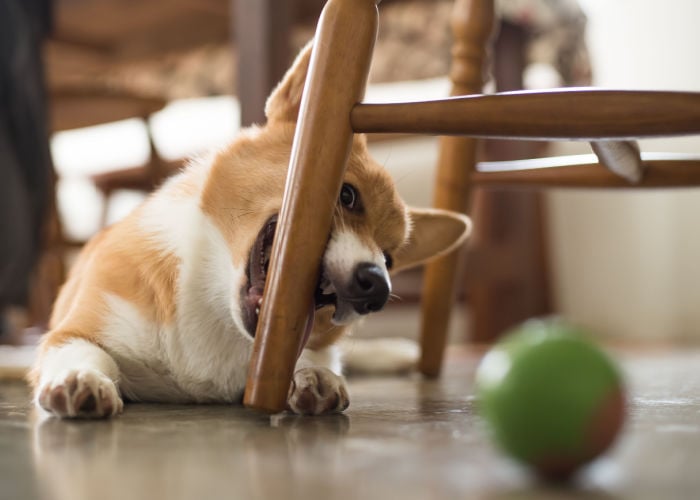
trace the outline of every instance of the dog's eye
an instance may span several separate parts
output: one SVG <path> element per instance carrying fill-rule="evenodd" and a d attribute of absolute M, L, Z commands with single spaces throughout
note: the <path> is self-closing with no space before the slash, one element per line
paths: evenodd
<path fill-rule="evenodd" d="M 393 259 L 391 255 L 387 252 L 383 252 L 383 253 L 387 270 L 391 270 L 393 266 Z"/>
<path fill-rule="evenodd" d="M 358 198 L 358 194 L 355 188 L 351 184 L 344 183 L 342 186 L 339 198 L 340 202 L 343 206 L 349 210 L 355 210 L 358 206 L 359 202 Z"/>

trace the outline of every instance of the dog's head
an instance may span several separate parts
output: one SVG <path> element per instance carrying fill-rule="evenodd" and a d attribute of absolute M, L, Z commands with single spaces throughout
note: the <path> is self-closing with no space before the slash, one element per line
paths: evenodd
<path fill-rule="evenodd" d="M 391 296 L 390 274 L 421 263 L 450 251 L 463 242 L 469 232 L 470 222 L 465 216 L 440 210 L 408 208 L 400 198 L 388 173 L 369 155 L 364 136 L 355 136 L 333 219 L 332 229 L 325 253 L 315 295 L 315 321 L 309 344 L 318 346 L 331 342 L 352 322 L 365 314 L 381 310 Z M 245 266 L 246 271 L 235 310 L 240 311 L 240 323 L 252 337 L 255 333 L 277 219 L 281 205 L 291 147 L 309 60 L 310 46 L 306 46 L 266 104 L 267 125 L 245 132 L 231 147 L 217 156 L 203 200 L 204 209 L 213 215 L 223 231 L 236 263 Z"/>

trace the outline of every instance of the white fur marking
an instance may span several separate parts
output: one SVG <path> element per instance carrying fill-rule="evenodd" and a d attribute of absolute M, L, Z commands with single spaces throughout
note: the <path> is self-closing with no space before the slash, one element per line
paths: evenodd
<path fill-rule="evenodd" d="M 386 272 L 384 257 L 381 251 L 377 248 L 370 248 L 361 241 L 353 231 L 342 230 L 338 230 L 333 233 L 324 257 L 324 265 L 331 280 L 342 277 L 342 281 L 347 281 L 347 277 L 351 276 L 356 266 L 362 262 L 367 262 L 374 263 Z"/>
<path fill-rule="evenodd" d="M 337 375 L 342 375 L 342 369 L 340 351 L 337 346 L 332 345 L 322 349 L 316 350 L 304 349 L 296 364 L 295 370 L 312 367 L 325 367 Z"/>
<path fill-rule="evenodd" d="M 116 382 L 119 375 L 118 367 L 114 361 L 106 352 L 96 345 L 86 340 L 76 338 L 56 347 L 49 348 L 42 361 L 40 385 L 55 378 L 60 373 L 70 368 L 78 369 L 85 368 L 94 368 Z"/>
<path fill-rule="evenodd" d="M 50 348 L 44 355 L 36 399 L 37 406 L 47 409 L 60 416 L 67 417 L 81 416 L 75 398 L 85 390 L 89 390 L 95 398 L 97 415 L 103 415 L 102 410 L 111 405 L 110 415 L 121 412 L 123 405 L 117 389 L 119 370 L 116 363 L 106 352 L 96 345 L 84 339 L 73 339 L 59 346 Z M 55 391 L 64 394 L 64 403 L 58 407 L 52 407 L 53 400 L 51 396 Z"/>
<path fill-rule="evenodd" d="M 383 253 L 378 247 L 372 248 L 363 243 L 354 231 L 342 230 L 337 230 L 332 235 L 324 256 L 324 266 L 326 277 L 332 283 L 346 283 L 351 279 L 358 264 L 363 263 L 373 263 L 381 269 L 387 282 L 391 286 L 390 280 Z M 347 308 L 334 316 L 333 324 L 343 325 L 350 324 L 362 316 L 351 308 Z"/>

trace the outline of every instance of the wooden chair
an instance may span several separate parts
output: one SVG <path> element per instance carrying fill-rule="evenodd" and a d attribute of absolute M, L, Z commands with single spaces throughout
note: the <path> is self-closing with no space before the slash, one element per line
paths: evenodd
<path fill-rule="evenodd" d="M 587 90 L 509 93 L 494 95 L 473 95 L 481 91 L 494 17 L 493 0 L 457 0 L 455 7 L 453 64 L 450 76 L 454 83 L 452 95 L 468 95 L 429 102 L 394 104 L 357 104 L 362 100 L 377 24 L 376 0 L 329 0 L 320 18 L 299 117 L 286 190 L 272 252 L 272 259 L 243 403 L 253 408 L 272 412 L 284 409 L 320 262 L 330 228 L 333 209 L 340 189 L 351 138 L 354 133 L 409 133 L 443 135 L 437 175 L 435 206 L 466 212 L 473 186 L 508 186 L 528 188 L 559 186 L 626 188 L 645 187 L 700 186 L 700 160 L 639 157 L 627 139 L 700 133 L 700 93 Z M 605 164 L 596 161 L 572 166 L 561 160 L 479 167 L 475 163 L 476 139 L 481 137 L 554 140 L 558 139 L 594 141 Z M 423 296 L 422 373 L 432 376 L 439 374 L 454 283 L 456 258 L 454 254 L 428 265 Z M 644 175 L 633 183 L 617 173 L 627 166 L 644 167 Z"/>
<path fill-rule="evenodd" d="M 56 132 L 101 124 L 129 118 L 139 118 L 147 122 L 148 117 L 165 106 L 165 98 L 82 83 L 78 85 L 74 84 L 50 85 L 48 89 L 49 97 L 50 131 Z M 65 260 L 67 250 L 81 248 L 85 241 L 71 239 L 64 233 L 58 212 L 56 196 L 56 184 L 58 179 L 54 176 L 44 229 L 43 248 L 33 276 L 29 302 L 29 323 L 42 329 L 46 328 L 55 298 L 66 277 Z M 110 198 L 114 191 L 121 189 L 137 189 L 149 192 L 166 177 L 176 170 L 176 166 L 163 160 L 156 152 L 149 129 L 148 134 L 151 147 L 151 154 L 147 162 L 142 166 L 106 172 L 92 177 L 95 187 L 102 193 L 101 227 L 105 225 Z"/>

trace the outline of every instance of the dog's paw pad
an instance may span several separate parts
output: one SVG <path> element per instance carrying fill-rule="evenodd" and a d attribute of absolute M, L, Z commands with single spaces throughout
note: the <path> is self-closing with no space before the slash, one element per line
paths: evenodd
<path fill-rule="evenodd" d="M 294 375 L 288 397 L 288 408 L 295 413 L 305 415 L 317 415 L 328 413 L 343 412 L 349 405 L 349 399 L 346 387 L 343 379 L 326 368 L 305 368 L 297 371 Z"/>
<path fill-rule="evenodd" d="M 40 406 L 47 411 L 60 417 L 75 418 L 99 418 L 112 416 L 122 412 L 123 404 L 113 381 L 96 370 L 88 369 L 81 370 L 69 370 L 53 378 L 42 383 L 39 389 L 37 400 Z"/>

